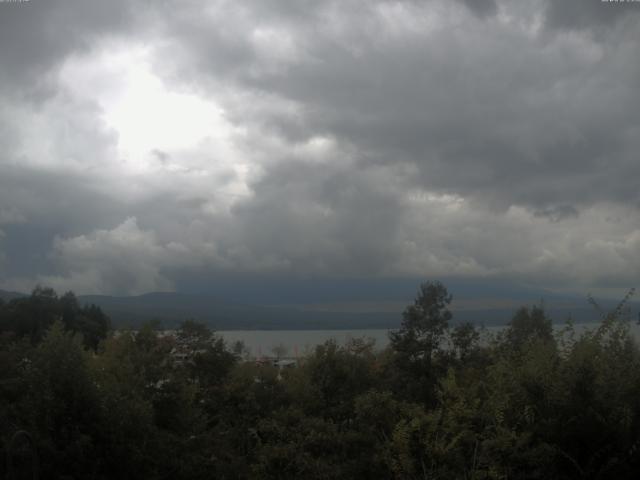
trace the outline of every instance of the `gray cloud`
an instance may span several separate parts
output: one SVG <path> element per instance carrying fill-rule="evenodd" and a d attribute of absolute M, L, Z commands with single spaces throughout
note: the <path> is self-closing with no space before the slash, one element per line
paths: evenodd
<path fill-rule="evenodd" d="M 537 217 L 548 218 L 552 222 L 559 222 L 566 219 L 578 217 L 579 213 L 577 209 L 570 205 L 555 205 L 540 210 L 536 210 L 533 214 Z"/>
<path fill-rule="evenodd" d="M 140 229 L 135 218 L 129 218 L 112 230 L 95 230 L 89 234 L 70 238 L 55 237 L 51 259 L 59 268 L 59 273 L 47 275 L 39 274 L 36 278 L 39 284 L 49 285 L 60 291 L 72 290 L 99 293 L 106 291 L 118 293 L 143 293 L 151 291 L 165 291 L 172 288 L 172 282 L 164 276 L 161 271 L 167 262 L 176 261 L 175 255 L 181 253 L 179 247 L 160 244 L 153 232 Z M 33 279 L 18 279 L 14 284 L 18 289 L 28 290 Z"/>
<path fill-rule="evenodd" d="M 497 11 L 497 5 L 495 0 L 461 0 L 469 9 L 478 15 L 482 17 L 495 14 Z"/>
<path fill-rule="evenodd" d="M 28 99 L 40 99 L 53 93 L 55 87 L 49 83 L 48 74 L 65 56 L 89 48 L 96 39 L 113 34 L 122 34 L 131 24 L 136 10 L 131 2 L 117 0 L 106 2 L 75 0 L 31 0 L 27 2 L 5 2 L 0 8 L 0 61 L 5 67 L 0 70 L 3 88 L 13 95 L 22 94 Z"/>
<path fill-rule="evenodd" d="M 447 275 L 514 278 L 549 284 L 626 284 L 640 272 L 634 253 L 640 237 L 639 192 L 640 98 L 637 94 L 640 66 L 636 60 L 640 30 L 636 8 L 590 2 L 446 2 L 336 1 L 304 2 L 168 2 L 148 4 L 32 0 L 24 4 L 0 4 L 0 76 L 6 83 L 0 90 L 0 224 L 5 261 L 0 286 L 27 288 L 36 281 L 83 291 L 120 293 L 173 288 L 176 272 L 271 272 L 281 275 L 399 276 Z M 124 97 L 124 110 L 152 89 L 172 96 L 165 112 L 131 119 L 122 133 L 110 119 L 110 108 L 128 82 L 142 81 L 134 97 Z M 199 114 L 208 128 L 199 137 L 185 130 L 186 140 L 168 142 L 173 128 L 196 121 Z M 121 146 L 132 135 L 145 139 L 135 160 Z M 170 111 L 170 105 L 203 103 L 203 110 Z"/>
<path fill-rule="evenodd" d="M 626 2 L 595 0 L 568 0 L 560 2 L 548 1 L 546 16 L 546 24 L 553 29 L 579 30 L 584 29 L 600 29 L 611 26 L 618 22 L 625 20 L 637 22 L 640 9 L 631 2 Z"/>
<path fill-rule="evenodd" d="M 633 88 L 638 77 L 637 62 L 629 62 L 639 30 L 633 23 L 618 33 L 617 43 L 603 45 L 586 37 L 546 37 L 526 31 L 518 24 L 494 20 L 489 31 L 486 22 L 465 17 L 466 29 L 452 32 L 446 20 L 440 24 L 430 19 L 431 4 L 365 4 L 350 17 L 348 8 L 338 20 L 312 28 L 282 26 L 277 19 L 261 27 L 286 44 L 282 57 L 259 56 L 261 48 L 276 49 L 272 43 L 252 45 L 245 18 L 226 24 L 226 42 L 237 47 L 226 50 L 234 61 L 206 53 L 219 39 L 180 37 L 199 60 L 199 70 L 191 73 L 203 82 L 213 82 L 230 78 L 249 90 L 275 96 L 275 101 L 292 102 L 300 112 L 297 116 L 270 114 L 260 121 L 298 139 L 325 132 L 355 146 L 365 162 L 408 162 L 420 166 L 423 187 L 479 195 L 500 203 L 542 204 L 547 200 L 572 203 L 599 201 L 613 193 L 592 187 L 609 181 L 612 167 L 622 174 L 616 180 L 622 182 L 617 191 L 621 201 L 638 201 L 630 180 L 637 174 L 638 163 L 628 156 L 637 148 L 633 133 L 638 121 L 638 98 Z M 324 13 L 325 21 L 332 19 L 330 6 Z M 239 112 L 238 122 L 252 121 Z M 232 9 L 223 16 L 227 20 L 235 15 Z M 211 59 L 211 70 L 202 61 Z M 550 182 L 550 170 L 558 180 Z"/>
<path fill-rule="evenodd" d="M 372 170 L 358 173 L 348 166 L 334 165 L 298 165 L 294 169 L 290 163 L 272 169 L 254 188 L 255 194 L 252 200 L 238 204 L 234 211 L 238 229 L 228 241 L 228 248 L 233 251 L 240 246 L 260 256 L 252 262 L 262 263 L 261 258 L 270 259 L 279 267 L 286 270 L 305 270 L 316 273 L 330 273 L 347 274 L 354 271 L 360 274 L 377 274 L 396 258 L 397 252 L 397 234 L 402 218 L 399 194 L 384 184 L 384 172 Z"/>

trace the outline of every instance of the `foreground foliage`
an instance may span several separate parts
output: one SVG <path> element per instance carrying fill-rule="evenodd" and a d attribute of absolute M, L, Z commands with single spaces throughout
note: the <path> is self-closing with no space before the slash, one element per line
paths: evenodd
<path fill-rule="evenodd" d="M 175 338 L 161 337 L 150 323 L 138 332 L 109 337 L 107 319 L 96 307 L 79 307 L 71 293 L 59 298 L 50 290 L 37 289 L 31 297 L 0 305 L 0 430 L 3 459 L 14 431 L 30 431 L 39 453 L 41 478 L 106 479 L 110 478 L 259 479 L 377 479 L 636 478 L 640 468 L 640 352 L 624 319 L 608 317 L 598 329 L 578 334 L 571 324 L 556 334 L 542 307 L 521 308 L 503 333 L 490 337 L 468 324 L 452 326 L 447 289 L 439 283 L 426 283 L 421 287 L 415 302 L 405 310 L 401 329 L 391 334 L 389 348 L 377 352 L 372 343 L 358 338 L 343 346 L 330 342 L 321 345 L 296 368 L 283 370 L 242 360 L 242 348 L 230 351 L 221 339 L 197 322 L 185 321 Z"/>

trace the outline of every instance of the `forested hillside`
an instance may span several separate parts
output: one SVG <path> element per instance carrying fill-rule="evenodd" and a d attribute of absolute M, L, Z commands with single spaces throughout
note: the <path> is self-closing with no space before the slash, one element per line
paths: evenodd
<path fill-rule="evenodd" d="M 202 324 L 185 320 L 175 337 L 161 337 L 150 322 L 138 331 L 112 335 L 107 318 L 98 307 L 80 306 L 72 293 L 59 297 L 52 290 L 36 289 L 31 296 L 0 303 L 0 419 L 2 474 L 28 479 L 35 467 L 43 479 L 211 479 L 372 479 L 637 478 L 640 463 L 640 350 L 629 333 L 629 320 L 618 310 L 605 316 L 598 328 L 578 335 L 570 324 L 555 334 L 549 317 L 540 305 L 517 310 L 507 328 L 494 337 L 484 337 L 471 323 L 456 324 L 449 309 L 451 297 L 442 283 L 430 282 L 421 285 L 414 303 L 405 308 L 400 328 L 390 334 L 390 346 L 381 352 L 364 338 L 343 346 L 328 341 L 293 367 L 281 369 L 247 357 L 240 345 L 229 346 Z M 31 438 L 35 447 L 27 447 L 26 438 Z"/>

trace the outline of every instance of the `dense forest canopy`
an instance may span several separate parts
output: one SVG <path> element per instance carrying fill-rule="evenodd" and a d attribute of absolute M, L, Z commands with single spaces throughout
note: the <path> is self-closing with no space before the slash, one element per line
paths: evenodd
<path fill-rule="evenodd" d="M 200 322 L 184 321 L 176 336 L 161 336 L 152 321 L 137 331 L 114 335 L 103 312 L 98 307 L 80 306 L 72 292 L 61 296 L 49 289 L 37 288 L 31 296 L 0 303 L 0 445 L 3 461 L 0 473 L 26 479 L 37 462 L 41 478 L 66 479 L 150 478 L 218 479 L 413 479 L 436 478 L 491 479 L 516 478 L 637 478 L 640 462 L 640 351 L 629 331 L 629 321 L 617 311 L 605 316 L 598 328 L 578 334 L 570 323 L 555 332 L 543 306 L 523 307 L 516 312 L 507 328 L 489 338 L 470 323 L 455 324 L 448 306 L 452 298 L 443 284 L 429 281 L 420 286 L 415 302 L 405 309 L 399 329 L 390 333 L 390 345 L 381 351 L 364 338 L 342 345 L 328 341 L 289 369 L 249 359 L 238 344 L 232 348 Z M 34 446 L 16 446 L 17 431 L 29 436 Z"/>

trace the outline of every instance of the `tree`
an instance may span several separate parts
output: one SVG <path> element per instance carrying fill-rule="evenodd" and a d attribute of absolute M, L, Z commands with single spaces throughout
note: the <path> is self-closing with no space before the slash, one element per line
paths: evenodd
<path fill-rule="evenodd" d="M 203 323 L 190 319 L 182 321 L 177 331 L 177 339 L 179 343 L 185 347 L 195 350 L 201 348 L 203 348 L 211 342 L 214 333 Z"/>
<path fill-rule="evenodd" d="M 332 339 L 316 347 L 314 354 L 308 358 L 301 370 L 305 373 L 309 382 L 308 391 L 313 393 L 313 401 L 318 402 L 315 406 L 317 413 L 341 420 L 352 417 L 355 397 L 374 386 L 370 350 L 365 348 L 360 350 L 352 348 L 353 342 L 343 348 Z M 309 403 L 310 408 L 313 402 Z"/>
<path fill-rule="evenodd" d="M 239 357 L 228 350 L 223 338 L 215 334 L 203 323 L 192 320 L 187 320 L 182 322 L 177 332 L 177 340 L 179 351 L 186 355 L 187 360 L 184 366 L 190 378 L 198 381 L 203 388 L 219 386 L 229 373 Z"/>
<path fill-rule="evenodd" d="M 58 297 L 52 289 L 38 286 L 33 291 L 30 297 L 17 298 L 10 301 L 4 309 L 4 313 L 0 329 L 4 331 L 11 331 L 18 337 L 28 337 L 33 345 L 41 341 L 45 333 L 54 322 L 54 321 L 60 317 Z"/>
<path fill-rule="evenodd" d="M 421 284 L 418 294 L 413 304 L 407 307 L 403 313 L 403 321 L 399 330 L 390 333 L 390 341 L 393 354 L 392 359 L 394 374 L 396 378 L 392 380 L 396 387 L 408 391 L 409 397 L 429 402 L 434 401 L 434 388 L 437 383 L 438 370 L 434 368 L 434 360 L 437 353 L 441 352 L 441 345 L 447 332 L 452 315 L 448 308 L 452 298 L 444 285 L 436 281 Z"/>
<path fill-rule="evenodd" d="M 33 358 L 25 374 L 28 386 L 27 411 L 30 417 L 27 424 L 29 430 L 38 432 L 36 439 L 42 462 L 42 469 L 51 473 L 55 479 L 64 473 L 79 478 L 91 471 L 99 454 L 95 441 L 100 430 L 100 402 L 96 385 L 92 380 L 88 366 L 89 356 L 83 347 L 79 336 L 66 332 L 61 321 L 56 321 L 35 351 Z"/>
<path fill-rule="evenodd" d="M 506 331 L 506 339 L 509 345 L 514 348 L 520 349 L 527 344 L 537 340 L 545 342 L 553 340 L 553 333 L 552 322 L 544 310 L 543 306 L 532 306 L 531 308 L 525 307 L 520 307 L 512 318 Z"/>
<path fill-rule="evenodd" d="M 396 332 L 391 332 L 390 337 L 391 343 L 394 350 L 405 353 L 413 359 L 419 359 L 430 358 L 439 347 L 452 316 L 447 306 L 451 303 L 452 297 L 441 283 L 436 281 L 423 283 L 413 304 L 407 307 L 403 313 L 403 320 L 400 330 Z"/>
<path fill-rule="evenodd" d="M 273 354 L 276 356 L 277 360 L 286 356 L 288 352 L 288 348 L 282 343 L 281 343 L 277 345 L 275 345 L 272 349 Z"/>
<path fill-rule="evenodd" d="M 464 360 L 468 357 L 476 346 L 480 336 L 480 334 L 473 324 L 469 322 L 465 322 L 456 326 L 451 335 L 452 344 L 459 359 Z"/>
<path fill-rule="evenodd" d="M 65 330 L 81 334 L 85 345 L 93 350 L 97 349 L 99 342 L 105 339 L 110 327 L 109 319 L 96 305 L 80 306 L 76 296 L 72 292 L 68 292 L 59 298 L 54 289 L 37 286 L 33 291 L 31 296 L 12 300 L 3 308 L 0 308 L 0 331 L 7 331 L 18 337 L 28 337 L 34 345 L 39 343 L 47 330 L 51 327 L 56 320 L 61 320 Z"/>
<path fill-rule="evenodd" d="M 85 345 L 93 350 L 96 350 L 100 342 L 105 339 L 110 327 L 110 323 L 108 318 L 98 306 L 92 304 L 81 307 L 74 293 L 70 291 L 58 299 L 58 310 L 60 311 L 65 328 L 81 334 Z"/>

